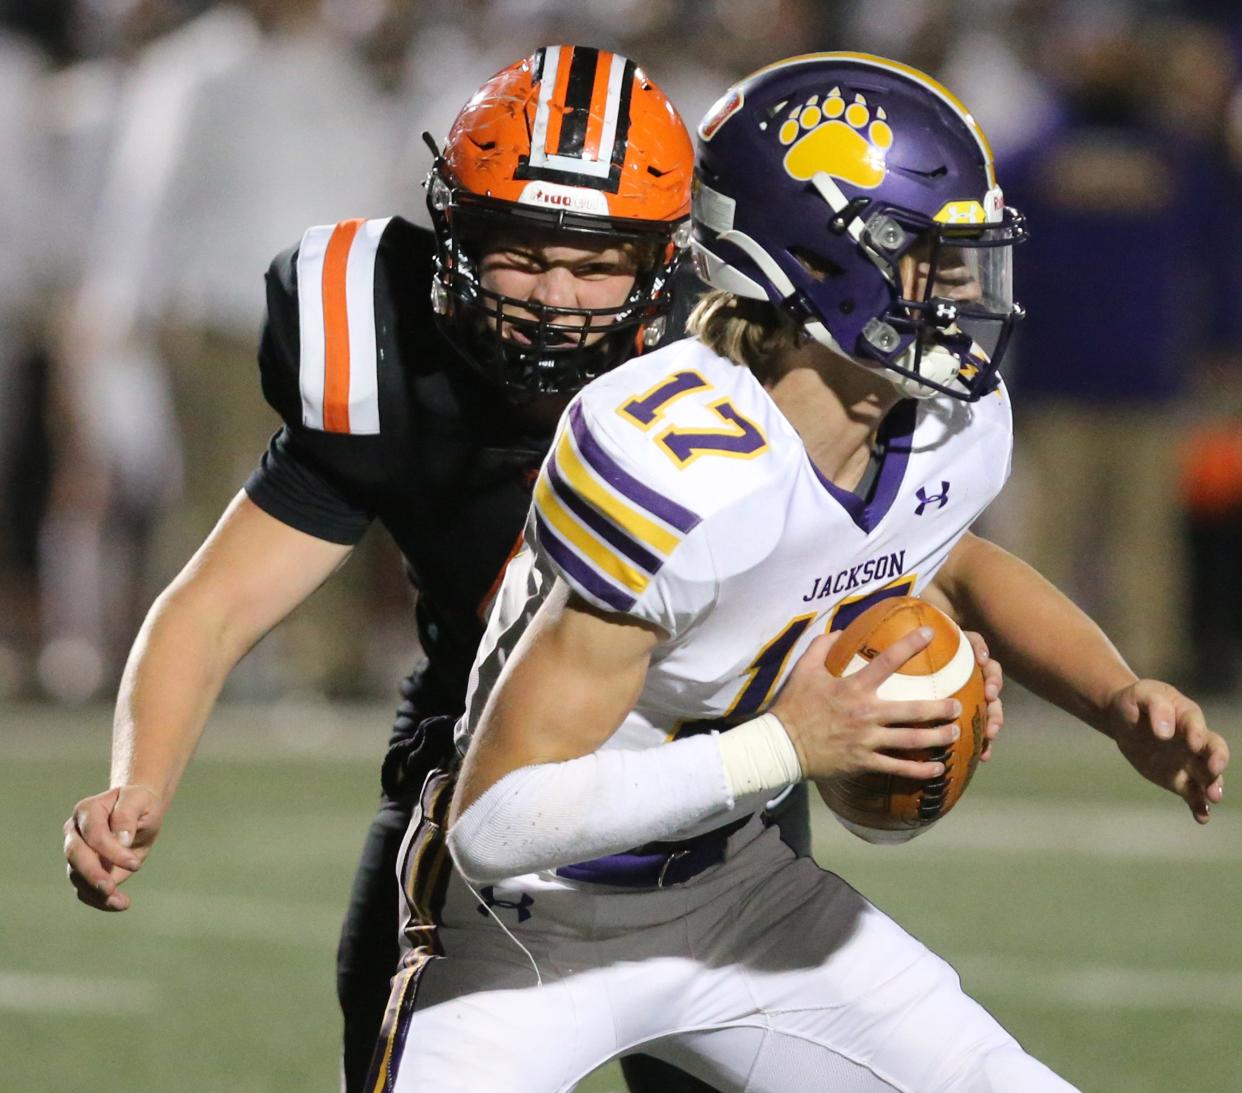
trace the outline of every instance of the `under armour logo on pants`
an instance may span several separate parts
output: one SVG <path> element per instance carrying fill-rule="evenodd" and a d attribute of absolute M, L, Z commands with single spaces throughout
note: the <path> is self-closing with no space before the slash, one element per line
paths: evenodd
<path fill-rule="evenodd" d="M 495 898 L 494 887 L 489 885 L 482 888 L 479 893 L 484 902 L 477 906 L 478 912 L 485 916 L 489 914 L 489 908 L 497 907 L 517 911 L 518 923 L 524 922 L 531 917 L 531 913 L 528 909 L 534 902 L 533 898 L 527 893 L 523 893 L 516 902 Z"/>

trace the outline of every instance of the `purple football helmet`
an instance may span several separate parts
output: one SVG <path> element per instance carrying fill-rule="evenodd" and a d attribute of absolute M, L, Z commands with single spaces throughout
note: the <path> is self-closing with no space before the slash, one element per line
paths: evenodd
<path fill-rule="evenodd" d="M 972 402 L 997 387 L 1000 362 L 1022 309 L 1012 301 L 1011 248 L 1026 238 L 1024 217 L 1004 204 L 987 139 L 964 106 L 944 87 L 914 68 L 878 57 L 852 53 L 823 53 L 797 57 L 766 67 L 731 88 L 700 124 L 693 211 L 694 251 L 701 276 L 712 285 L 748 298 L 766 299 L 794 316 L 812 338 L 863 365 L 888 369 L 888 377 L 904 394 L 925 398 L 937 392 Z"/>

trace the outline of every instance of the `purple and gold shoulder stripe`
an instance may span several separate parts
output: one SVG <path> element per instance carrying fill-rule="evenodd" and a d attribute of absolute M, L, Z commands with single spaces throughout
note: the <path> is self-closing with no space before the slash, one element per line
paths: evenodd
<path fill-rule="evenodd" d="M 698 515 L 638 480 L 605 451 L 588 427 L 580 404 L 571 405 L 568 425 L 546 463 L 534 490 L 534 514 L 539 543 L 574 586 L 591 600 L 618 611 L 629 610 L 685 536 L 701 522 Z"/>

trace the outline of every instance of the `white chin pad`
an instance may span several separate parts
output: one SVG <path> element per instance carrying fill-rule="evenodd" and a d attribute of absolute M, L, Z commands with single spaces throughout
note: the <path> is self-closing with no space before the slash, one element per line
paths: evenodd
<path fill-rule="evenodd" d="M 957 379 L 961 366 L 961 361 L 947 349 L 937 346 L 924 347 L 919 365 L 920 375 L 943 386 L 950 386 Z M 936 396 L 940 392 L 920 381 L 886 369 L 886 374 L 896 388 L 908 397 L 922 399 Z M 912 368 L 917 348 L 913 343 L 896 362 L 903 367 Z"/>

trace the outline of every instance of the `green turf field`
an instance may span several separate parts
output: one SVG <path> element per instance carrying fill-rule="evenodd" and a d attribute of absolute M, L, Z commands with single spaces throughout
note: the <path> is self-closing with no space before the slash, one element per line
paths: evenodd
<path fill-rule="evenodd" d="M 354 862 L 371 810 L 386 713 L 376 708 L 228 708 L 218 714 L 146 871 L 131 884 L 135 908 L 122 916 L 90 912 L 75 902 L 60 865 L 61 822 L 76 798 L 103 786 L 108 712 L 23 708 L 0 711 L 0 814 L 3 820 L 3 901 L 0 905 L 0 1088 L 17 1091 L 244 1092 L 335 1090 L 336 1019 L 333 980 L 334 941 Z M 960 811 L 909 847 L 879 850 L 853 840 L 821 814 L 817 854 L 958 967 L 967 986 L 1033 1051 L 1085 1091 L 1139 1093 L 1242 1089 L 1242 817 L 1226 808 L 1201 831 L 1178 804 L 1133 776 L 1104 741 L 1014 697 L 998 759 L 983 769 Z M 579 1086 L 586 1093 L 621 1089 L 616 1069 L 607 1069 Z M 1215 719 L 1240 751 L 1242 713 L 1226 711 Z"/>

